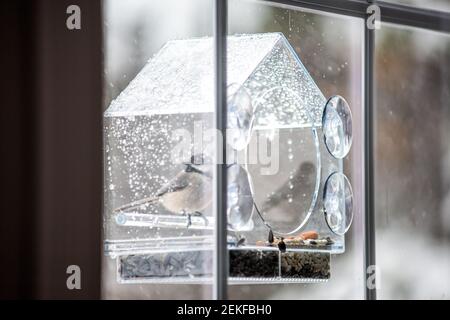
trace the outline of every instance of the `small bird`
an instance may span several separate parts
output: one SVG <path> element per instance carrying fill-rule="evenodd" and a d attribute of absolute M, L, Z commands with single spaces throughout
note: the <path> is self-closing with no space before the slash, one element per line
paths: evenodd
<path fill-rule="evenodd" d="M 122 212 L 138 208 L 145 205 L 160 203 L 168 210 L 173 213 L 187 215 L 187 227 L 191 227 L 191 216 L 197 216 L 202 218 L 205 222 L 205 227 L 208 223 L 208 221 L 201 211 L 207 208 L 212 202 L 212 172 L 211 174 L 212 165 L 194 165 L 195 161 L 193 156 L 190 163 L 185 164 L 185 167 L 173 178 L 160 188 L 154 196 L 149 197 L 129 203 L 114 210 L 114 212 Z"/>

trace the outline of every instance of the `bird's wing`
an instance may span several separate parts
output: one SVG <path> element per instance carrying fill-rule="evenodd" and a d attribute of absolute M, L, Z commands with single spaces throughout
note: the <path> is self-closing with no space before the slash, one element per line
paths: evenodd
<path fill-rule="evenodd" d="M 184 189 L 189 186 L 190 181 L 189 177 L 189 173 L 183 171 L 179 173 L 174 177 L 174 178 L 170 180 L 156 192 L 156 197 L 159 197 L 165 194 L 170 193 L 176 192 Z"/>

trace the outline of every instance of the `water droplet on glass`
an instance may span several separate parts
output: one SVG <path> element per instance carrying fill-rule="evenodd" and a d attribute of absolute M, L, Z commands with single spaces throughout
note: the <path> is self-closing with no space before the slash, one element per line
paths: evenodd
<path fill-rule="evenodd" d="M 117 224 L 120 225 L 124 225 L 127 221 L 127 219 L 125 215 L 121 213 L 119 214 L 117 214 L 115 218 Z"/>
<path fill-rule="evenodd" d="M 350 109 L 345 99 L 339 96 L 334 96 L 329 99 L 325 107 L 322 118 L 322 124 L 325 144 L 328 150 L 335 158 L 342 159 L 348 154 L 352 143 L 352 118 Z"/>
<path fill-rule="evenodd" d="M 331 230 L 338 235 L 343 235 L 348 231 L 353 219 L 353 195 L 350 183 L 345 175 L 339 172 L 335 172 L 329 176 L 325 184 L 324 191 L 324 205 L 326 222 Z"/>

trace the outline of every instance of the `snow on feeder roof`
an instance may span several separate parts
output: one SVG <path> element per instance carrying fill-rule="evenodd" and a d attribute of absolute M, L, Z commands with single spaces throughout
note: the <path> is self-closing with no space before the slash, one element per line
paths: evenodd
<path fill-rule="evenodd" d="M 300 127 L 310 124 L 313 119 L 316 126 L 320 126 L 323 107 L 327 104 L 325 98 L 295 53 L 285 37 L 280 33 L 266 33 L 262 34 L 228 36 L 227 52 L 228 84 L 235 88 L 243 87 L 248 89 L 255 111 L 255 127 Z M 211 37 L 194 39 L 169 41 L 145 66 L 131 83 L 111 104 L 105 113 L 105 116 L 121 116 L 186 113 L 202 113 L 214 111 L 214 91 L 213 42 Z"/>

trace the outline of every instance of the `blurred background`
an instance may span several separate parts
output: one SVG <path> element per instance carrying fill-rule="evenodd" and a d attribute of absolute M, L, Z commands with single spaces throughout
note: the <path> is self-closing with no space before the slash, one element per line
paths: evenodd
<path fill-rule="evenodd" d="M 450 112 L 449 106 L 450 84 L 450 38 L 447 34 L 384 24 L 376 31 L 375 106 L 376 179 L 375 183 L 376 235 L 377 262 L 381 281 L 378 297 L 384 299 L 449 299 L 450 289 Z M 355 219 L 346 240 L 346 252 L 332 258 L 331 280 L 327 284 L 230 286 L 229 297 L 240 299 L 364 299 L 363 200 L 361 169 L 362 162 L 363 50 L 363 20 L 333 15 L 302 9 L 270 5 L 266 2 L 229 0 L 228 34 L 274 32 L 283 32 L 326 97 L 336 94 L 344 95 L 352 108 L 355 140 L 350 159 L 345 161 L 346 172 L 352 179 L 356 204 Z M 135 0 L 125 2 L 118 0 L 104 0 L 104 44 L 105 66 L 104 76 L 105 108 L 127 85 L 155 53 L 169 40 L 211 36 L 213 27 L 211 18 L 212 2 L 207 0 L 182 1 L 170 0 L 164 2 Z M 183 285 L 120 285 L 116 283 L 116 266 L 114 260 L 103 258 L 102 294 L 104 298 L 207 298 L 211 296 L 211 288 L 207 286 Z M 450 1 L 404 1 L 409 4 L 450 11 Z"/>

